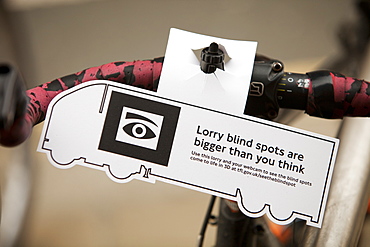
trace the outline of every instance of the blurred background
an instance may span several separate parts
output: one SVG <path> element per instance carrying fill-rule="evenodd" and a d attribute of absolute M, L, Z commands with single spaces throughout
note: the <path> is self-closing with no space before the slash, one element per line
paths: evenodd
<path fill-rule="evenodd" d="M 285 71 L 304 72 L 325 67 L 324 62 L 340 54 L 341 50 L 337 40 L 340 26 L 344 23 L 351 23 L 357 19 L 353 0 L 327 0 L 321 1 L 299 0 L 228 0 L 134 0 L 0 0 L 0 62 L 9 62 L 19 67 L 29 88 L 68 74 L 90 67 L 114 61 L 129 61 L 164 56 L 169 29 L 174 27 L 198 33 L 232 39 L 258 41 L 258 53 L 281 60 L 285 65 Z M 126 184 L 118 184 L 111 181 L 104 173 L 78 166 L 62 171 L 49 164 L 45 155 L 35 152 L 43 124 L 36 126 L 30 139 L 19 147 L 10 149 L 1 147 L 0 154 L 3 206 L 2 212 L 1 239 L 2 246 L 9 246 L 15 240 L 21 246 L 194 246 L 196 242 L 210 196 L 190 190 L 161 183 L 151 184 L 139 181 L 133 181 Z M 294 122 L 294 126 L 335 137 L 340 121 L 326 120 L 303 117 Z M 210 228 L 207 233 L 205 247 L 214 244 L 214 229 Z M 10 187 L 14 188 L 10 194 L 5 191 Z M 369 80 L 369 74 L 363 76 Z"/>

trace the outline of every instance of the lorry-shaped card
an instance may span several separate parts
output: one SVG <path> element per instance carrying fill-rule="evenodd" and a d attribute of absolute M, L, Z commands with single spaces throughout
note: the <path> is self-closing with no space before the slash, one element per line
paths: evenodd
<path fill-rule="evenodd" d="M 321 225 L 339 140 L 249 116 L 236 115 L 163 97 L 154 92 L 109 81 L 99 80 L 81 84 L 56 96 L 49 106 L 39 144 L 38 151 L 46 153 L 50 162 L 58 168 L 68 168 L 79 165 L 103 171 L 114 181 L 122 183 L 135 179 L 151 182 L 161 181 L 203 192 L 236 201 L 243 213 L 251 217 L 257 217 L 267 214 L 272 221 L 279 224 L 287 224 L 298 218 L 306 220 L 308 225 L 320 227 Z"/>

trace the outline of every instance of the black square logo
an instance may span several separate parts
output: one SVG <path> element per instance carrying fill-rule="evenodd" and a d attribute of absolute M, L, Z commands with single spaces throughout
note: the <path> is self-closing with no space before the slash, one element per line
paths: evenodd
<path fill-rule="evenodd" d="M 180 111 L 180 107 L 175 106 L 130 95 L 113 91 L 111 96 L 103 129 L 98 149 L 105 151 L 159 164 L 167 167 L 171 151 Z"/>

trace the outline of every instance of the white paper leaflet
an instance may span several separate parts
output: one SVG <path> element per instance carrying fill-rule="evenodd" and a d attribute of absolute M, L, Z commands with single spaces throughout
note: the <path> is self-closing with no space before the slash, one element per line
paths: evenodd
<path fill-rule="evenodd" d="M 251 217 L 258 217 L 267 214 L 271 220 L 279 224 L 287 224 L 298 218 L 306 220 L 308 225 L 319 227 L 321 226 L 338 144 L 338 140 L 267 121 L 198 106 L 191 103 L 166 98 L 155 93 L 108 81 L 93 81 L 78 86 L 60 94 L 52 101 L 47 114 L 38 150 L 47 154 L 51 164 L 61 168 L 69 168 L 76 164 L 104 171 L 113 181 L 125 183 L 135 178 L 150 182 L 161 181 L 237 201 L 242 212 Z"/>

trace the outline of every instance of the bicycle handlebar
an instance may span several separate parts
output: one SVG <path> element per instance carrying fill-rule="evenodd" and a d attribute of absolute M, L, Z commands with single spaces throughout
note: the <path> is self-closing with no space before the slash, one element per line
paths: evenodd
<path fill-rule="evenodd" d="M 268 94 L 273 102 L 265 105 L 278 104 L 279 107 L 305 110 L 308 115 L 326 118 L 342 118 L 346 116 L 353 116 L 366 117 L 370 116 L 370 91 L 369 82 L 341 75 L 337 73 L 326 71 L 318 71 L 305 74 L 284 73 L 282 64 L 278 69 L 276 61 L 272 60 L 267 63 L 255 62 L 250 92 L 247 106 L 257 102 L 259 96 L 253 93 L 252 87 L 254 82 L 263 81 L 260 77 L 265 76 L 270 81 L 264 87 L 264 95 Z M 26 91 L 28 102 L 26 112 L 23 116 L 17 118 L 9 129 L 0 129 L 0 144 L 6 146 L 15 146 L 26 140 L 30 134 L 33 126 L 43 121 L 49 104 L 56 95 L 63 91 L 88 81 L 101 79 L 108 80 L 156 91 L 163 64 L 163 57 L 150 60 L 142 60 L 131 62 L 114 62 L 95 67 L 89 68 L 79 72 L 59 78 L 30 89 Z M 258 68 L 259 64 L 266 65 L 270 66 L 277 74 L 262 75 Z M 244 112 L 248 113 L 248 106 Z"/>

